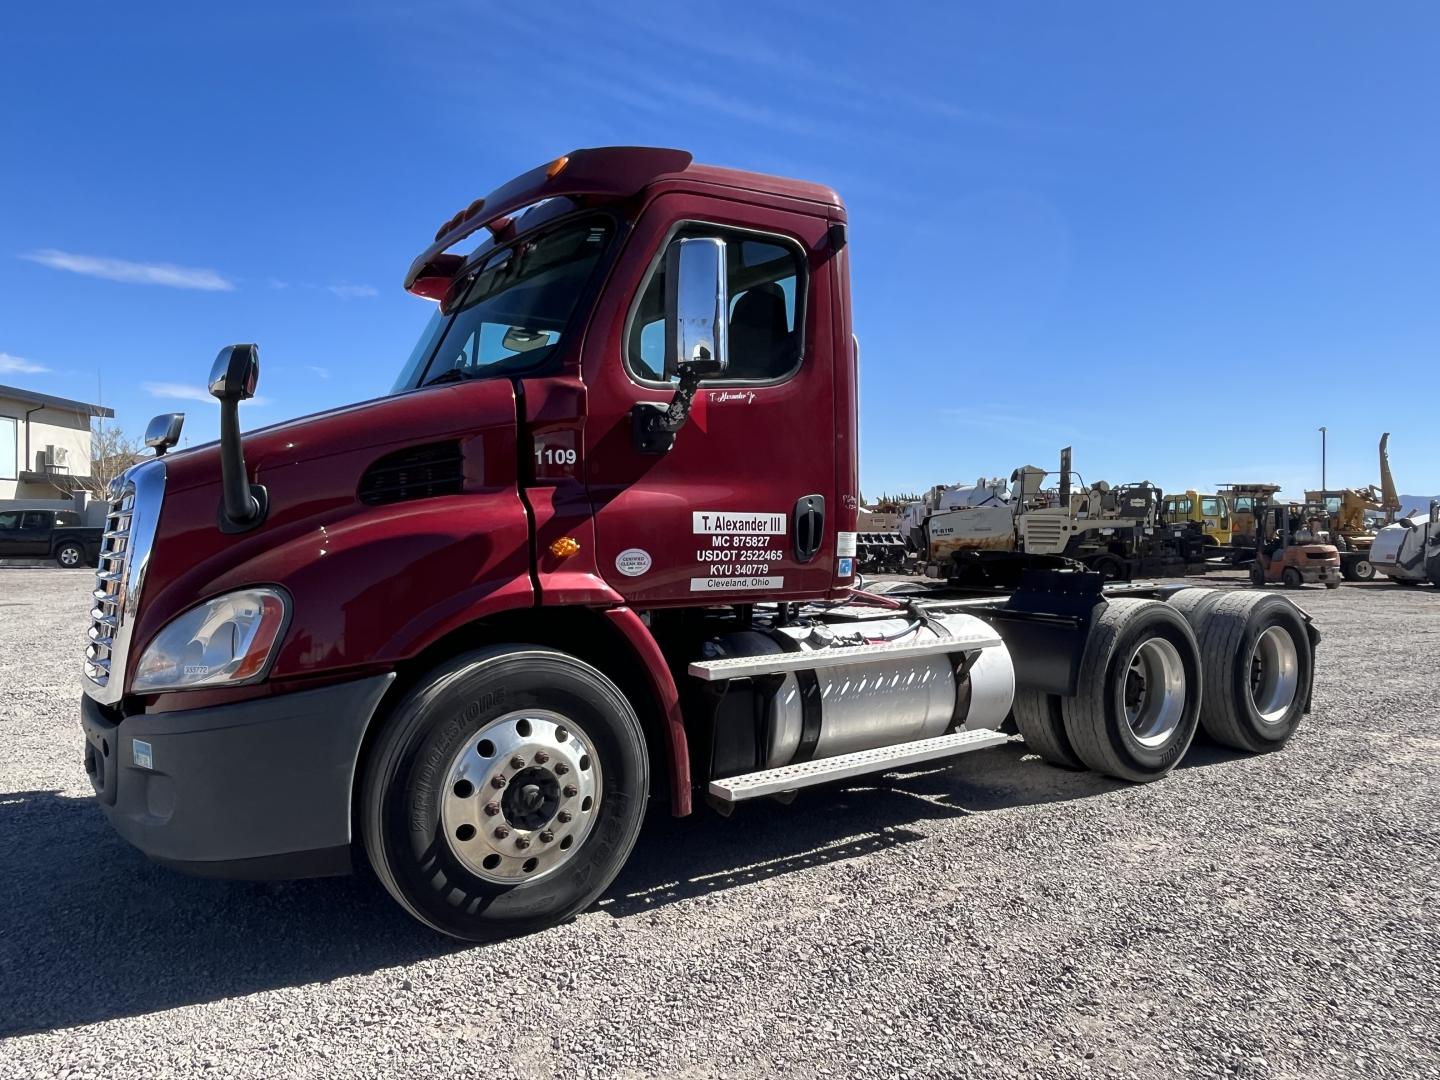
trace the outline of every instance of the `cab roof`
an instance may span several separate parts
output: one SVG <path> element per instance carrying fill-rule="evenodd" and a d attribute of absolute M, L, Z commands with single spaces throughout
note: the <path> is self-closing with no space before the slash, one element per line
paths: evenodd
<path fill-rule="evenodd" d="M 509 181 L 457 213 L 439 228 L 432 243 L 412 262 L 404 280 L 406 290 L 438 300 L 436 290 L 449 281 L 462 261 L 459 256 L 445 254 L 450 247 L 485 227 L 500 237 L 511 223 L 511 214 L 544 199 L 563 197 L 625 198 L 663 180 L 681 179 L 798 199 L 838 209 L 843 207 L 838 195 L 829 187 L 815 183 L 696 163 L 689 151 L 651 147 L 606 147 L 575 150 Z"/>

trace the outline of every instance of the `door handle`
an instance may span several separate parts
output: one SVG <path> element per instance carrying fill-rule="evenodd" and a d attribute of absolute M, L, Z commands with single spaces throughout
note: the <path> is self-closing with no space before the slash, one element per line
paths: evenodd
<path fill-rule="evenodd" d="M 793 542 L 796 562 L 805 563 L 813 560 L 823 544 L 825 519 L 825 499 L 823 495 L 815 494 L 802 497 L 795 503 Z"/>

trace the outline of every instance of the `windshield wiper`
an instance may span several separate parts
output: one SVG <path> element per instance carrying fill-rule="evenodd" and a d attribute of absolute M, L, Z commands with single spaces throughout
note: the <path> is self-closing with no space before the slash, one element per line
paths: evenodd
<path fill-rule="evenodd" d="M 460 381 L 473 377 L 471 373 L 464 368 L 456 367 L 447 370 L 421 384 L 422 388 L 447 382 Z"/>

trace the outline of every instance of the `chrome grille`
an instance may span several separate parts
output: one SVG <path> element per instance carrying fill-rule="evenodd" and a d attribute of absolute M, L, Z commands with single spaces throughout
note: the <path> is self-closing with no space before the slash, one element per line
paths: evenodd
<path fill-rule="evenodd" d="M 87 694 L 104 703 L 114 703 L 122 696 L 130 630 L 162 500 L 165 471 L 163 463 L 151 460 L 131 468 L 115 481 L 103 535 L 92 603 L 84 664 Z"/>

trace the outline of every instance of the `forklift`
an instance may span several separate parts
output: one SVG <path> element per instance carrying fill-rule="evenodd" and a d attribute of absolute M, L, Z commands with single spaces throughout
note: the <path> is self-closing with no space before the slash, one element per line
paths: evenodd
<path fill-rule="evenodd" d="M 1257 586 L 1279 583 L 1291 588 L 1320 582 L 1328 589 L 1338 589 L 1342 579 L 1340 552 L 1333 544 L 1317 542 L 1301 508 L 1268 501 L 1256 501 L 1255 512 L 1257 529 L 1255 555 L 1249 569 L 1251 583 Z"/>

